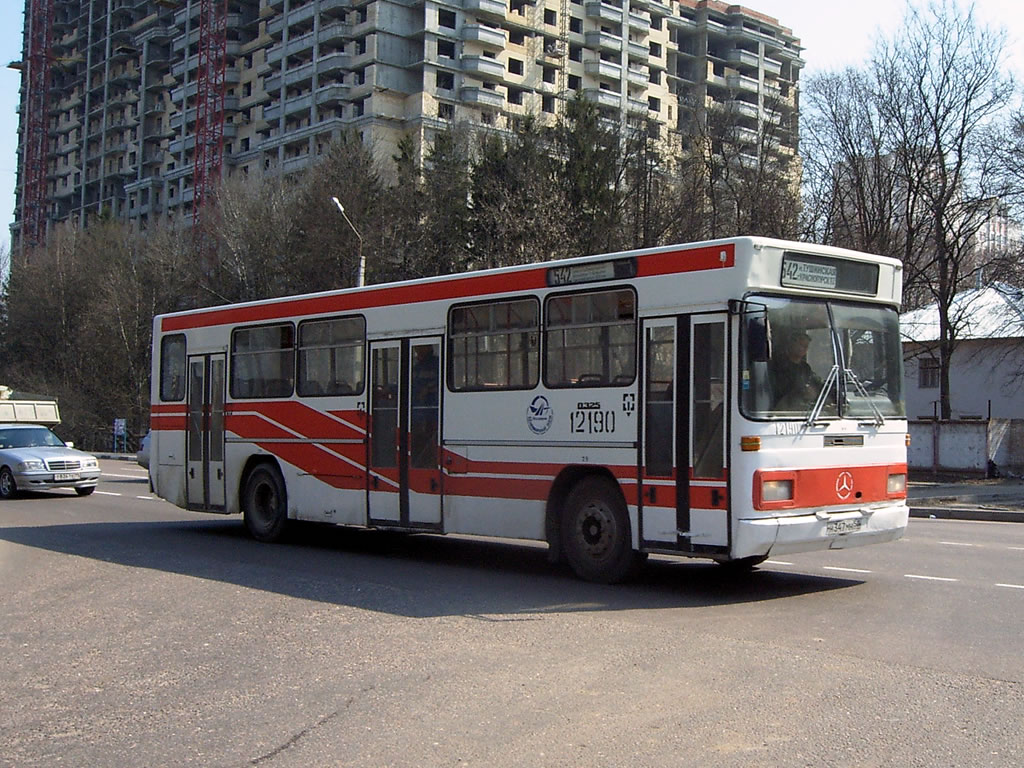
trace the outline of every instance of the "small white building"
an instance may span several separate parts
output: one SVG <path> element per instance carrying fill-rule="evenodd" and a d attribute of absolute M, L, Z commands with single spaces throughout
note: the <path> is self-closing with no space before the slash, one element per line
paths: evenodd
<path fill-rule="evenodd" d="M 1024 419 L 1024 292 L 1009 285 L 997 283 L 990 287 L 968 290 L 957 295 L 950 309 L 950 316 L 957 331 L 958 344 L 954 352 L 950 370 L 950 401 L 953 419 Z M 938 357 L 939 319 L 937 304 L 901 315 L 905 371 L 907 414 L 910 419 L 932 419 L 939 415 L 940 370 Z"/>

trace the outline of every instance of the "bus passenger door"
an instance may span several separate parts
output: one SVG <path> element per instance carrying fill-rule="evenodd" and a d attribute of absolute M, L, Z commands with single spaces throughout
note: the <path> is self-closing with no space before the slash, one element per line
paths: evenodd
<path fill-rule="evenodd" d="M 440 431 L 440 338 L 426 338 L 372 343 L 371 348 L 369 515 L 370 524 L 419 528 L 441 528 L 441 472 L 439 460 Z"/>
<path fill-rule="evenodd" d="M 401 523 L 402 503 L 400 492 L 400 480 L 403 466 L 402 435 L 399 385 L 403 343 L 398 341 L 371 343 L 368 477 L 368 519 L 371 524 L 397 525 Z"/>
<path fill-rule="evenodd" d="M 440 339 L 413 339 L 410 344 L 409 369 L 409 432 L 406 444 L 408 448 L 408 489 L 409 523 L 416 527 L 441 527 L 440 412 Z"/>
<path fill-rule="evenodd" d="M 729 547 L 727 419 L 726 386 L 727 357 L 727 316 L 723 314 L 690 315 L 689 358 L 688 451 L 689 455 L 687 528 L 691 551 L 701 551 L 705 548 Z"/>
<path fill-rule="evenodd" d="M 189 356 L 188 399 L 188 419 L 186 449 L 186 488 L 188 509 L 225 511 L 224 442 L 225 354 Z"/>
<path fill-rule="evenodd" d="M 641 494 L 640 537 L 642 546 L 673 549 L 678 547 L 677 520 L 676 408 L 677 400 L 677 319 L 673 318 L 645 320 L 643 334 L 644 348 L 643 405 L 641 459 Z"/>

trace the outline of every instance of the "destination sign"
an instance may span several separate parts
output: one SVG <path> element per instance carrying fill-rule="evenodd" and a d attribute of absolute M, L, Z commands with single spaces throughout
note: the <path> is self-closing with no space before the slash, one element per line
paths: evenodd
<path fill-rule="evenodd" d="M 632 259 L 617 260 L 551 267 L 547 270 L 546 279 L 548 286 L 554 287 L 612 280 L 617 279 L 627 279 L 635 277 L 637 272 L 636 261 Z"/>
<path fill-rule="evenodd" d="M 837 284 L 838 269 L 834 265 L 810 263 L 790 258 L 786 258 L 783 263 L 782 278 L 782 285 L 789 286 L 834 289 Z"/>
<path fill-rule="evenodd" d="M 879 265 L 847 259 L 829 257 L 813 254 L 800 254 L 787 251 L 783 257 L 781 275 L 781 286 L 867 295 L 874 295 L 878 290 Z"/>

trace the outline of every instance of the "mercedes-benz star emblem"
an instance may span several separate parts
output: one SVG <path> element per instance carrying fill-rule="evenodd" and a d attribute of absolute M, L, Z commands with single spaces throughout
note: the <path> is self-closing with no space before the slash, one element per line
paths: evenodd
<path fill-rule="evenodd" d="M 837 496 L 845 501 L 852 493 L 854 484 L 852 474 L 848 471 L 843 470 L 837 477 L 835 487 Z"/>

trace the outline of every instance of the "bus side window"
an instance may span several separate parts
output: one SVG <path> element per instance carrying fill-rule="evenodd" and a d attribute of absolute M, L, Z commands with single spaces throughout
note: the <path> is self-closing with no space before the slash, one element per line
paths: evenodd
<path fill-rule="evenodd" d="M 161 341 L 160 362 L 160 400 L 165 401 L 180 401 L 185 398 L 186 348 L 186 339 L 184 334 L 176 334 L 164 337 Z"/>

